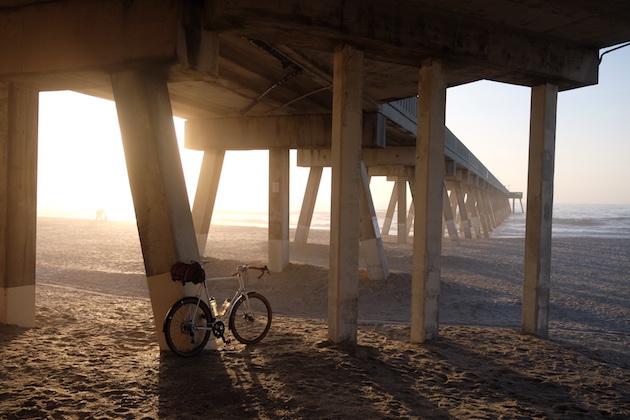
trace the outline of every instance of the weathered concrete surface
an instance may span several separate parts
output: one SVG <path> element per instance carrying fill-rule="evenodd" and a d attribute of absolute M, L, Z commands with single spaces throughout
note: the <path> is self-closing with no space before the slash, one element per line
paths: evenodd
<path fill-rule="evenodd" d="M 419 343 L 437 337 L 439 321 L 439 297 L 441 274 L 442 203 L 444 171 L 445 109 L 446 99 L 446 72 L 441 61 L 428 60 L 422 63 L 419 73 L 418 93 L 420 100 L 418 110 L 418 134 L 414 181 L 412 190 L 415 208 L 413 267 L 412 277 L 411 342 Z"/>
<path fill-rule="evenodd" d="M 200 260 L 176 136 L 165 78 L 159 73 L 134 70 L 123 70 L 112 75 L 112 84 L 116 99 L 116 104 L 140 239 L 158 339 L 161 349 L 167 349 L 162 328 L 165 315 L 172 304 L 185 294 L 181 283 L 170 281 L 170 270 L 172 265 L 180 261 Z"/>
<path fill-rule="evenodd" d="M 71 89 L 112 99 L 108 73 L 123 65 L 140 64 L 163 67 L 166 71 L 175 114 L 185 118 L 241 116 L 246 109 L 249 116 L 330 113 L 333 46 L 346 41 L 365 51 L 365 110 L 377 103 L 416 95 L 417 67 L 424 58 L 439 57 L 449 69 L 449 87 L 481 78 L 533 86 L 552 79 L 561 90 L 597 83 L 598 48 L 630 40 L 628 3 L 623 1 L 600 2 L 595 0 L 578 3 L 550 1 L 505 3 L 501 0 L 487 0 L 470 5 L 454 0 L 397 1 L 394 5 L 378 0 L 324 1 L 306 5 L 301 1 L 269 2 L 245 0 L 193 2 L 161 0 L 111 1 L 88 2 L 81 0 L 49 1 L 11 0 L 0 3 L 0 80 L 23 82 L 41 90 Z"/>
<path fill-rule="evenodd" d="M 36 223 L 37 181 L 37 137 L 38 93 L 30 88 L 10 83 L 0 83 L 0 318 L 0 323 L 15 324 L 24 327 L 31 327 L 35 325 Z"/>
<path fill-rule="evenodd" d="M 549 295 L 550 289 L 552 217 L 555 151 L 556 113 L 558 88 L 554 85 L 546 84 L 532 89 L 531 108 L 530 139 L 528 189 L 525 251 L 522 317 L 522 328 L 524 332 L 544 337 L 548 334 Z"/>
<path fill-rule="evenodd" d="M 335 57 L 332 144 L 332 191 L 328 315 L 328 337 L 334 342 L 350 341 L 357 342 L 358 306 L 359 259 L 361 178 L 360 164 L 362 129 L 362 108 L 363 82 L 362 77 L 363 53 L 349 46 L 340 46 L 335 49 Z"/>

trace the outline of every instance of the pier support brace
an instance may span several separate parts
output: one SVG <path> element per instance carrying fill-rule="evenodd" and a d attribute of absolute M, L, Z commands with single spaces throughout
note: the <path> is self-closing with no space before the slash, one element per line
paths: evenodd
<path fill-rule="evenodd" d="M 422 63 L 419 73 L 418 129 L 416 142 L 415 191 L 413 198 L 415 205 L 415 219 L 413 240 L 411 329 L 410 338 L 411 343 L 420 343 L 438 336 L 440 278 L 441 274 L 440 256 L 441 252 L 443 187 L 444 171 L 445 115 L 447 77 L 442 63 L 436 60 L 427 60 Z"/>
<path fill-rule="evenodd" d="M 477 212 L 479 216 L 481 222 L 481 226 L 483 231 L 483 238 L 489 238 L 491 230 L 490 223 L 488 217 L 488 213 L 483 191 L 479 188 L 475 188 L 475 194 L 477 206 Z"/>
<path fill-rule="evenodd" d="M 402 244 L 407 242 L 408 233 L 407 204 L 407 182 L 405 177 L 399 177 L 395 188 L 398 203 L 397 224 L 397 243 Z"/>
<path fill-rule="evenodd" d="M 0 83 L 0 324 L 16 324 L 21 327 L 35 327 L 35 284 L 36 268 L 37 152 L 38 130 L 38 91 L 11 83 Z"/>
<path fill-rule="evenodd" d="M 454 194 L 457 201 L 457 205 L 459 209 L 460 221 L 460 230 L 465 238 L 472 238 L 471 225 L 469 211 L 465 199 L 465 194 L 462 185 L 462 181 L 455 181 L 453 184 L 452 194 Z"/>
<path fill-rule="evenodd" d="M 388 235 L 390 230 L 393 219 L 394 212 L 399 201 L 397 193 L 398 189 L 398 186 L 400 182 L 400 177 L 397 177 L 395 181 L 390 199 L 386 213 L 383 225 L 382 232 L 383 235 Z"/>
<path fill-rule="evenodd" d="M 113 73 L 111 78 L 123 143 L 129 178 L 146 272 L 149 291 L 160 349 L 167 349 L 162 327 L 165 314 L 173 303 L 185 294 L 182 285 L 171 280 L 170 269 L 173 264 L 179 261 L 199 260 L 199 255 L 177 142 L 169 96 L 165 77 L 161 73 L 130 69 Z"/>
<path fill-rule="evenodd" d="M 220 177 L 224 160 L 225 150 L 212 149 L 204 151 L 197 188 L 192 212 L 196 235 L 197 242 L 200 256 L 204 255 L 210 226 L 219 185 Z"/>
<path fill-rule="evenodd" d="M 360 248 L 370 280 L 385 280 L 389 275 L 389 270 L 381 235 L 371 193 L 369 186 L 369 179 L 365 163 L 361 160 L 361 185 L 362 189 L 361 196 L 360 239 Z"/>
<path fill-rule="evenodd" d="M 543 337 L 548 335 L 549 290 L 550 282 L 552 216 L 555 149 L 556 117 L 558 87 L 550 83 L 532 88 L 531 104 L 530 141 L 527 198 L 526 229 L 524 267 L 524 279 L 522 313 L 522 332 Z"/>
<path fill-rule="evenodd" d="M 460 242 L 459 241 L 459 236 L 456 228 L 455 221 L 455 211 L 456 207 L 452 205 L 452 201 L 449 197 L 445 183 L 443 181 L 443 192 L 442 196 L 443 206 L 443 215 L 446 226 L 448 233 L 450 239 L 456 243 Z"/>
<path fill-rule="evenodd" d="M 471 220 L 475 235 L 475 238 L 481 238 L 481 223 L 477 203 L 477 198 L 476 189 L 473 187 L 469 187 L 467 191 L 467 196 L 466 203 L 471 215 Z"/>
<path fill-rule="evenodd" d="M 361 173 L 360 169 L 362 137 L 363 71 L 363 52 L 346 45 L 336 47 L 334 54 L 332 121 L 332 194 L 328 312 L 328 338 L 335 343 L 347 341 L 357 342 L 358 308 L 358 268 L 360 231 L 359 226 L 361 190 Z"/>
<path fill-rule="evenodd" d="M 316 200 L 323 171 L 323 167 L 319 166 L 315 167 L 310 167 L 309 176 L 299 218 L 294 241 L 297 243 L 307 243 L 309 233 L 315 206 Z"/>

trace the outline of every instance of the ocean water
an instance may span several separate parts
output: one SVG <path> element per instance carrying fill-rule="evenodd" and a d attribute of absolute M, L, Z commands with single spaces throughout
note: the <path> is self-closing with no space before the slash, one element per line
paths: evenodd
<path fill-rule="evenodd" d="M 619 238 L 630 238 L 630 205 L 604 205 L 582 204 L 555 204 L 553 210 L 552 237 L 557 238 L 580 237 Z M 525 237 L 526 214 L 519 211 L 518 204 L 517 209 L 503 224 L 493 231 L 492 237 Z"/>
<path fill-rule="evenodd" d="M 552 236 L 557 238 L 572 237 L 630 238 L 630 205 L 554 204 L 553 214 Z M 268 212 L 244 212 L 236 213 L 221 211 L 216 211 L 212 219 L 212 224 L 223 225 L 248 226 L 267 228 L 268 224 Z M 506 221 L 492 232 L 491 237 L 525 237 L 526 214 L 521 212 L 517 203 L 515 214 L 511 214 Z M 326 230 L 330 228 L 330 215 L 328 211 L 315 211 L 310 229 L 322 229 Z M 57 214 L 50 212 L 39 212 L 39 216 L 58 217 L 67 217 L 85 219 L 94 219 L 94 212 L 85 212 L 78 214 Z M 290 212 L 290 228 L 296 228 L 299 218 L 299 209 Z M 386 209 L 377 209 L 377 215 L 381 232 L 384 224 Z M 388 235 L 396 235 L 396 213 Z"/>
<path fill-rule="evenodd" d="M 555 204 L 553 212 L 552 236 L 557 238 L 570 237 L 630 238 L 630 205 Z M 244 213 L 240 214 L 224 213 L 218 213 L 213 218 L 213 224 L 267 227 L 267 213 Z M 511 214 L 506 221 L 492 232 L 491 237 L 525 237 L 526 214 L 521 212 L 517 204 L 516 212 Z M 330 213 L 316 211 L 313 216 L 311 229 L 330 229 Z M 291 212 L 290 219 L 290 227 L 296 228 L 300 212 Z M 386 210 L 376 210 L 380 228 L 382 229 Z M 394 213 L 394 219 L 389 232 L 390 236 L 396 234 L 396 217 Z"/>

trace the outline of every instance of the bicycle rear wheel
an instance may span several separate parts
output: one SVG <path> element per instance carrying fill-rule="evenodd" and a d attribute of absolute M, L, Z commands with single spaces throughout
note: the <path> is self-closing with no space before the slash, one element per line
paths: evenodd
<path fill-rule="evenodd" d="M 244 344 L 253 344 L 262 340 L 266 335 L 270 329 L 272 318 L 272 313 L 270 305 L 265 297 L 254 292 L 248 292 L 247 297 L 241 296 L 234 305 L 229 320 L 229 326 L 235 338 L 240 342 Z"/>
<path fill-rule="evenodd" d="M 180 356 L 187 357 L 196 355 L 202 351 L 208 340 L 211 332 L 210 325 L 212 321 L 212 317 L 209 309 L 205 302 L 193 297 L 185 297 L 174 304 L 167 314 L 164 325 L 164 331 L 167 344 L 172 352 Z"/>

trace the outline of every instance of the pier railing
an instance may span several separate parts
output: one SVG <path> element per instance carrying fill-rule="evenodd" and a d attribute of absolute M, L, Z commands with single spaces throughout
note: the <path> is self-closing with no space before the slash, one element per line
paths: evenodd
<path fill-rule="evenodd" d="M 499 190 L 506 194 L 510 193 L 507 189 L 455 135 L 446 127 L 445 146 L 445 155 L 460 165 L 464 167 Z M 394 122 L 409 131 L 415 136 L 417 133 L 417 119 L 418 97 L 410 97 L 390 102 L 381 106 L 381 113 Z"/>

